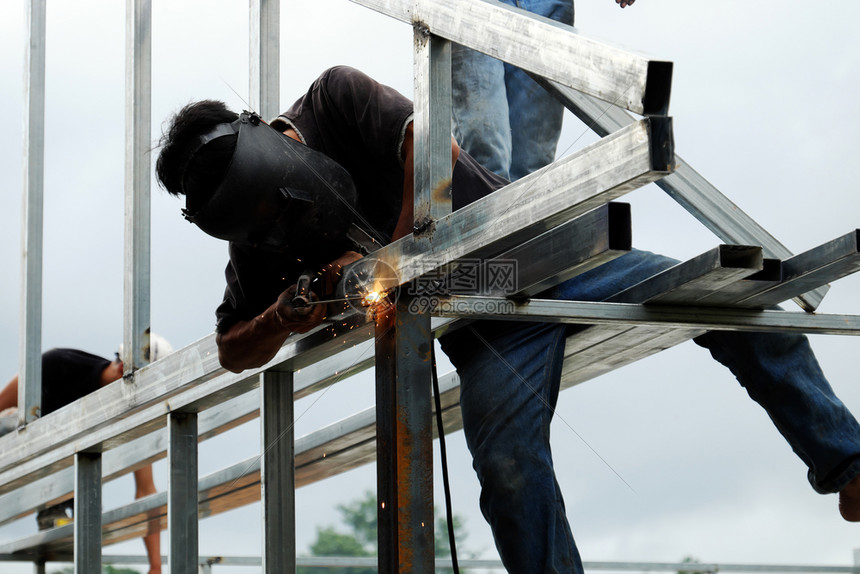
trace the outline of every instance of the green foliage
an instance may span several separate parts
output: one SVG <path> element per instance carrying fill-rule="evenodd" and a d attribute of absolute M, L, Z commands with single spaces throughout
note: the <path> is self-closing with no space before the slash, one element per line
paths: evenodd
<path fill-rule="evenodd" d="M 310 547 L 311 556 L 345 556 L 368 557 L 377 555 L 377 504 L 375 492 L 366 491 L 363 497 L 347 504 L 339 505 L 337 509 L 344 523 L 348 529 L 347 533 L 339 532 L 333 527 L 317 529 L 317 538 Z M 435 535 L 435 549 L 436 557 L 450 557 L 450 552 L 447 527 L 447 522 L 444 517 L 436 518 Z M 375 574 L 377 569 L 365 568 L 317 568 L 299 567 L 296 574 Z M 463 531 L 463 519 L 455 515 L 453 521 L 459 556 L 464 556 L 460 546 L 467 535 Z"/>
<path fill-rule="evenodd" d="M 686 556 L 682 561 L 683 564 L 690 564 L 692 565 L 700 563 L 698 559 L 694 557 L 690 556 Z M 680 570 L 677 574 L 710 574 L 706 572 L 699 570 Z"/>

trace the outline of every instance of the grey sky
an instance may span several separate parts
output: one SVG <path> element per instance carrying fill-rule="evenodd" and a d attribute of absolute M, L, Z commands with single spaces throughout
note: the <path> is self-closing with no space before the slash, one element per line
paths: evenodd
<path fill-rule="evenodd" d="M 860 526 L 843 523 L 836 510 L 836 497 L 815 495 L 805 480 L 805 469 L 764 415 L 727 372 L 691 342 L 562 393 L 552 444 L 571 522 L 584 560 L 676 561 L 689 554 L 707 562 L 746 562 L 848 564 L 860 542 Z M 860 57 L 856 32 L 860 9 L 855 3 L 643 0 L 622 11 L 610 0 L 580 0 L 576 19 L 579 31 L 675 63 L 671 109 L 678 153 L 796 253 L 851 231 L 860 224 L 858 181 Z M 44 347 L 73 346 L 109 356 L 121 340 L 124 120 L 124 2 L 48 2 L 48 65 L 45 233 Z M 161 121 L 183 104 L 201 98 L 223 99 L 236 110 L 246 106 L 233 91 L 247 94 L 247 3 L 155 0 L 153 23 L 153 141 L 160 135 Z M 326 66 L 348 63 L 411 95 L 411 28 L 343 0 L 282 3 L 281 104 L 286 108 Z M 152 327 L 180 348 L 210 333 L 223 288 L 226 245 L 205 236 L 179 217 L 180 202 L 153 187 Z M 7 119 L 0 135 L 0 259 L 8 270 L 0 285 L 0 379 L 10 377 L 17 368 L 22 151 L 23 1 L 0 5 L 0 103 Z M 682 258 L 694 256 L 720 243 L 660 190 L 652 185 L 632 194 L 635 246 Z M 301 548 L 313 538 L 315 527 L 335 522 L 334 506 L 375 487 L 374 470 L 370 467 L 298 491 Z M 450 438 L 455 511 L 467 517 L 468 547 L 493 555 L 492 541 L 477 506 L 478 489 L 459 432 Z M 257 505 L 203 522 L 201 553 L 254 554 L 260 551 Z M 860 413 L 860 389 L 852 359 L 860 350 L 860 340 L 817 336 L 812 343 L 837 392 L 855 413 Z M 300 433 L 372 404 L 371 385 L 362 381 L 333 388 L 314 404 L 307 400 L 298 405 Z M 253 423 L 201 449 L 201 474 L 251 455 L 256 442 Z M 853 277 L 834 283 L 820 311 L 860 314 L 860 279 Z M 595 138 L 571 116 L 559 146 L 560 154 L 577 149 Z M 108 505 L 130 500 L 130 480 L 107 486 Z M 121 551 L 143 552 L 136 540 Z M 156 473 L 158 488 L 166 486 L 165 475 Z M 19 527 L 36 529 L 29 518 Z M 13 535 L 0 528 L 0 541 Z"/>

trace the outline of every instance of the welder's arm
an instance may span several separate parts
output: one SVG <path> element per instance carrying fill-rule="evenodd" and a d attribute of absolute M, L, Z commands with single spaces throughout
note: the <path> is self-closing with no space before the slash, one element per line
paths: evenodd
<path fill-rule="evenodd" d="M 326 314 L 326 305 L 313 305 L 302 308 L 293 306 L 292 301 L 297 286 L 293 285 L 282 293 L 276 302 L 262 313 L 250 320 L 237 322 L 226 331 L 217 335 L 216 340 L 219 352 L 219 362 L 224 368 L 237 373 L 249 368 L 259 367 L 271 360 L 279 350 L 290 333 L 305 333 L 321 324 Z M 357 252 L 347 251 L 323 269 L 322 283 L 325 296 L 329 296 L 340 279 L 342 268 L 362 257 Z"/>
<path fill-rule="evenodd" d="M 216 336 L 220 363 L 224 368 L 237 373 L 249 368 L 259 367 L 271 360 L 291 333 L 305 333 L 319 325 L 325 317 L 325 305 L 314 305 L 302 308 L 292 306 L 292 299 L 295 294 L 295 284 L 282 293 L 274 303 L 262 313 L 250 320 L 237 322 L 226 331 Z"/>
<path fill-rule="evenodd" d="M 401 155 L 404 162 L 404 174 L 402 207 L 392 239 L 395 240 L 412 233 L 414 222 L 414 139 L 413 124 L 411 121 L 407 126 L 401 150 Z M 456 141 L 452 136 L 451 140 L 452 152 L 452 168 L 456 163 L 460 150 Z"/>

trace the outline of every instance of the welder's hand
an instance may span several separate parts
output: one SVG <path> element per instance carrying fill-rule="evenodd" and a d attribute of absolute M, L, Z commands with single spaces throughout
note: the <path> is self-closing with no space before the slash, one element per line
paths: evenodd
<path fill-rule="evenodd" d="M 324 318 L 326 312 L 325 305 L 312 305 L 305 307 L 296 307 L 292 304 L 292 300 L 296 292 L 296 284 L 283 291 L 276 302 L 275 317 L 282 328 L 291 332 L 302 333 L 306 333 L 320 324 Z M 311 299 L 315 300 L 319 298 L 311 291 Z"/>

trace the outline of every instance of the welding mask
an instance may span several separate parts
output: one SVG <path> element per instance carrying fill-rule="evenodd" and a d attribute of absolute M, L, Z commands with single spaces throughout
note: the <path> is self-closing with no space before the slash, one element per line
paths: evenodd
<path fill-rule="evenodd" d="M 190 151 L 186 166 L 191 163 L 195 154 L 220 137 L 237 134 L 236 146 L 224 178 L 208 199 L 201 200 L 186 194 L 185 218 L 213 237 L 269 251 L 284 252 L 301 259 L 336 257 L 354 217 L 357 194 L 353 181 L 347 171 L 329 157 L 284 135 L 263 122 L 256 114 L 243 112 L 236 121 L 217 125 L 209 132 L 199 137 Z"/>

